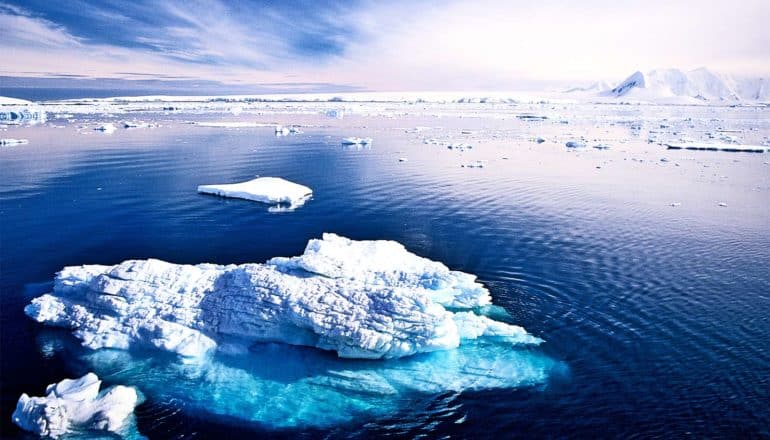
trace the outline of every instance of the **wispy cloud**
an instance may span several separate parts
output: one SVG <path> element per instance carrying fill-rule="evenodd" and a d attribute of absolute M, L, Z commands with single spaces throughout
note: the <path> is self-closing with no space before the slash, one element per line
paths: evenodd
<path fill-rule="evenodd" d="M 167 1 L 73 0 L 62 2 L 29 0 L 0 3 L 0 43 L 11 61 L 0 66 L 0 74 L 20 76 L 62 74 L 120 78 L 148 77 L 203 79 L 235 84 L 323 83 L 362 86 L 375 89 L 514 88 L 523 81 L 618 78 L 637 69 L 668 67 L 694 68 L 703 65 L 726 71 L 766 75 L 770 59 L 770 35 L 763 20 L 770 15 L 770 3 L 765 0 L 743 0 L 739 5 L 727 0 L 685 0 L 678 2 L 656 0 L 616 2 L 608 0 L 516 2 L 499 0 L 467 1 L 456 0 L 411 2 L 398 0 L 390 2 L 326 0 L 244 1 L 209 0 Z"/>

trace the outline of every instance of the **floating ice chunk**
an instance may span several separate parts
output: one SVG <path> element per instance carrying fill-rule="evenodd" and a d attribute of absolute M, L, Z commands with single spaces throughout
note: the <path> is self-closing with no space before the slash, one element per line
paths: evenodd
<path fill-rule="evenodd" d="M 683 204 L 680 202 L 673 202 L 669 205 L 672 207 L 679 207 Z"/>
<path fill-rule="evenodd" d="M 546 142 L 546 139 L 542 137 L 536 137 L 534 141 L 539 144 Z"/>
<path fill-rule="evenodd" d="M 19 145 L 23 144 L 27 144 L 30 142 L 26 139 L 17 139 L 8 138 L 4 139 L 0 139 L 0 145 L 3 146 Z"/>
<path fill-rule="evenodd" d="M 461 165 L 461 167 L 470 168 L 483 168 L 487 166 L 488 161 L 484 160 L 475 160 L 477 161 L 469 162 L 471 163 Z"/>
<path fill-rule="evenodd" d="M 26 314 L 39 322 L 74 329 L 73 333 L 89 349 L 151 347 L 185 356 L 201 356 L 210 352 L 223 341 L 234 340 L 250 343 L 274 341 L 335 351 L 342 358 L 392 358 L 459 347 L 462 340 L 486 336 L 504 336 L 509 343 L 531 344 L 542 342 L 517 326 L 485 318 L 460 315 L 451 311 L 489 305 L 490 293 L 471 275 L 450 270 L 442 264 L 411 254 L 399 243 L 388 241 L 354 241 L 331 234 L 324 234 L 323 240 L 310 240 L 303 255 L 291 258 L 274 258 L 266 263 L 223 266 L 202 264 L 196 266 L 172 264 L 157 260 L 127 261 L 113 267 L 92 265 L 65 268 L 57 275 L 53 292 L 34 299 L 25 309 Z"/>
<path fill-rule="evenodd" d="M 720 207 L 728 207 L 728 204 L 725 202 L 719 202 L 718 205 Z"/>
<path fill-rule="evenodd" d="M 586 146 L 586 144 L 584 142 L 580 141 L 569 141 L 564 145 L 569 148 L 585 148 Z"/>
<path fill-rule="evenodd" d="M 45 122 L 47 118 L 46 112 L 41 108 L 30 106 L 22 106 L 6 107 L 4 106 L 0 111 L 0 123 L 5 124 L 28 124 L 32 125 Z"/>
<path fill-rule="evenodd" d="M 407 162 L 408 160 L 409 159 L 405 157 L 401 157 L 397 160 L 399 160 L 399 162 Z"/>
<path fill-rule="evenodd" d="M 210 194 L 232 198 L 238 198 L 260 202 L 268 204 L 285 204 L 291 207 L 298 207 L 304 204 L 312 195 L 312 190 L 306 186 L 294 183 L 281 178 L 271 177 L 261 177 L 246 182 L 231 184 L 224 184 L 204 185 L 198 186 L 197 190 L 199 193 Z"/>
<path fill-rule="evenodd" d="M 725 144 L 723 143 L 665 143 L 666 147 L 669 149 L 684 149 L 688 150 L 711 151 L 740 152 L 762 153 L 770 151 L 770 148 L 762 146 L 750 145 Z"/>
<path fill-rule="evenodd" d="M 291 134 L 300 134 L 301 130 L 296 126 L 285 126 L 277 125 L 275 128 L 275 132 L 276 136 L 287 136 Z"/>
<path fill-rule="evenodd" d="M 99 131 L 101 131 L 105 133 L 113 133 L 117 129 L 114 124 L 110 123 L 107 123 L 103 124 L 98 127 L 94 128 L 94 130 Z"/>
<path fill-rule="evenodd" d="M 598 144 L 593 146 L 594 149 L 603 150 L 607 150 L 611 148 L 611 146 L 606 144 Z"/>
<path fill-rule="evenodd" d="M 142 122 L 136 121 L 125 121 L 123 126 L 128 129 L 131 128 L 146 128 L 150 127 L 150 124 Z"/>
<path fill-rule="evenodd" d="M 367 144 L 371 144 L 372 142 L 372 138 L 349 137 L 348 137 L 347 138 L 343 138 L 341 142 L 342 142 L 343 145 L 352 145 Z"/>
<path fill-rule="evenodd" d="M 331 109 L 324 112 L 327 117 L 338 119 L 343 119 L 344 117 L 344 110 L 340 109 Z"/>
<path fill-rule="evenodd" d="M 89 430 L 108 431 L 118 433 L 125 429 L 128 421 L 139 401 L 139 396 L 134 388 L 117 385 L 99 393 L 101 382 L 94 373 L 89 373 L 78 379 L 65 379 L 60 382 L 47 387 L 45 397 L 31 397 L 22 393 L 12 417 L 13 422 L 23 429 L 45 437 L 57 438 L 75 430 Z"/>

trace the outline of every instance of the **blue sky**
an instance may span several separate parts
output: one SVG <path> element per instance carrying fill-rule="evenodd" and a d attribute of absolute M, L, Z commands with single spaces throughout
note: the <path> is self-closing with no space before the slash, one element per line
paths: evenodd
<path fill-rule="evenodd" d="M 770 17 L 770 2 L 763 0 L 726 1 L 722 0 L 624 0 L 461 1 L 269 0 L 101 1 L 0 0 L 0 38 L 5 60 L 0 66 L 0 77 L 75 78 L 158 81 L 200 81 L 238 86 L 258 85 L 285 91 L 352 89 L 385 90 L 480 90 L 529 88 L 534 84 L 620 79 L 633 71 L 664 67 L 694 68 L 705 66 L 730 74 L 766 76 L 770 60 L 770 32 L 764 22 Z"/>

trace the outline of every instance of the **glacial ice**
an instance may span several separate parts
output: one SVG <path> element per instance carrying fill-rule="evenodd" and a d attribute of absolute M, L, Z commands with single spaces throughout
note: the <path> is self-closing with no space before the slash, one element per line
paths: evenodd
<path fill-rule="evenodd" d="M 233 184 L 223 184 L 201 185 L 196 189 L 199 193 L 216 195 L 231 198 L 237 198 L 255 201 L 268 204 L 283 204 L 287 205 L 291 208 L 295 208 L 303 205 L 312 195 L 312 190 L 306 186 L 291 182 L 281 178 L 273 177 L 260 177 L 249 181 Z"/>
<path fill-rule="evenodd" d="M 27 315 L 41 323 L 73 329 L 73 334 L 88 348 L 154 348 L 188 357 L 200 357 L 222 346 L 273 341 L 334 351 L 339 357 L 373 359 L 392 358 L 456 348 L 464 341 L 485 337 L 509 344 L 538 344 L 542 340 L 529 334 L 521 327 L 497 321 L 475 313 L 472 309 L 490 304 L 490 293 L 472 275 L 450 270 L 444 265 L 412 254 L 398 243 L 390 241 L 355 241 L 332 234 L 324 234 L 322 239 L 310 240 L 304 253 L 296 258 L 277 257 L 265 263 L 221 266 L 212 264 L 178 265 L 156 260 L 131 260 L 111 267 L 95 265 L 65 267 L 57 276 L 53 291 L 35 299 L 24 309 Z"/>
<path fill-rule="evenodd" d="M 66 379 L 46 387 L 46 397 L 32 397 L 22 393 L 12 417 L 13 422 L 23 429 L 45 437 L 58 438 L 74 430 L 86 430 L 107 431 L 118 433 L 125 430 L 128 421 L 139 401 L 139 396 L 134 388 L 118 385 L 99 392 L 101 381 L 95 373 L 89 373 L 78 379 Z"/>

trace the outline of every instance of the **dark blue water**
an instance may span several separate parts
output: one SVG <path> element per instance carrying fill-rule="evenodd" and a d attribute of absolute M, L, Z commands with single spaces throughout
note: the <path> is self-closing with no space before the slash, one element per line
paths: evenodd
<path fill-rule="evenodd" d="M 112 136 L 78 134 L 73 128 L 31 128 L 29 147 L 0 150 L 0 290 L 2 298 L 1 429 L 4 438 L 20 434 L 9 418 L 20 393 L 40 394 L 45 385 L 83 372 L 62 351 L 50 355 L 38 347 L 45 330 L 23 316 L 22 308 L 64 266 L 90 263 L 113 264 L 131 258 L 158 258 L 179 263 L 242 263 L 300 254 L 307 240 L 328 231 L 356 239 L 395 239 L 414 252 L 478 276 L 516 323 L 547 341 L 538 351 L 567 367 L 544 384 L 513 389 L 413 396 L 395 412 L 329 427 L 279 428 L 213 416 L 149 398 L 137 411 L 139 431 L 152 438 L 209 438 L 226 432 L 239 437 L 368 437 L 379 436 L 487 438 L 514 437 L 770 437 L 770 201 L 766 191 L 742 196 L 732 211 L 705 204 L 701 189 L 676 193 L 684 208 L 675 212 L 667 205 L 666 182 L 644 191 L 650 171 L 627 168 L 618 179 L 551 170 L 534 155 L 515 155 L 516 145 L 489 145 L 488 154 L 497 160 L 488 169 L 468 170 L 426 146 L 410 144 L 401 131 L 358 121 L 371 127 L 364 131 L 309 127 L 303 135 L 276 139 L 268 129 L 222 130 L 176 124 L 151 130 L 121 131 Z M 271 213 L 261 204 L 197 195 L 197 184 L 244 181 L 257 175 L 280 176 L 314 188 L 314 200 L 292 213 Z M 338 137 L 367 133 L 376 137 L 372 150 L 341 149 Z M 696 181 L 700 174 L 685 174 L 673 181 L 677 187 Z M 734 157 L 713 159 L 727 170 Z M 409 121 L 406 126 L 424 125 L 424 121 Z M 410 162 L 399 163 L 396 158 L 407 155 Z"/>

